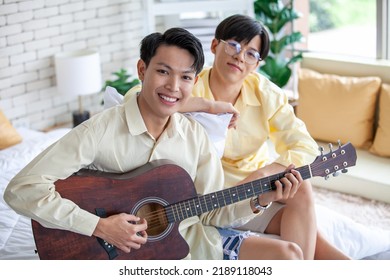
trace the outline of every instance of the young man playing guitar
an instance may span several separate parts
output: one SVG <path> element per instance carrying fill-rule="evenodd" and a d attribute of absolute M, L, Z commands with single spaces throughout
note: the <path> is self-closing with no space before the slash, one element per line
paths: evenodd
<path fill-rule="evenodd" d="M 178 113 L 191 95 L 194 84 L 203 66 L 204 58 L 201 44 L 198 39 L 184 29 L 172 28 L 163 34 L 154 33 L 147 36 L 141 41 L 140 58 L 137 65 L 139 78 L 142 82 L 142 89 L 123 104 L 101 112 L 73 129 L 61 139 L 49 147 L 39 155 L 11 180 L 4 194 L 5 201 L 18 213 L 30 217 L 45 227 L 74 233 L 94 239 L 98 238 L 118 249 L 120 258 L 132 257 L 132 253 L 140 251 L 149 244 L 148 230 L 152 221 L 128 212 L 117 213 L 104 217 L 86 210 L 75 202 L 62 196 L 55 186 L 58 181 L 65 180 L 81 169 L 90 169 L 119 174 L 131 171 L 154 160 L 165 159 L 173 161 L 190 175 L 198 194 L 206 194 L 223 189 L 223 172 L 220 162 L 203 128 L 196 122 Z M 248 199 L 186 219 L 180 224 L 179 231 L 189 246 L 189 251 L 183 257 L 195 259 L 224 259 L 221 235 L 217 227 L 227 227 L 238 222 L 248 221 L 260 213 Z M 250 235 L 240 241 L 242 245 L 238 257 L 242 259 L 302 259 L 302 252 L 294 243 L 283 241 L 270 241 L 267 248 L 257 246 L 258 237 Z M 290 172 L 275 183 L 279 192 L 282 186 L 295 192 L 302 182 L 302 178 L 299 172 L 290 168 Z M 106 197 L 99 197 L 98 200 L 111 200 L 114 205 L 117 199 L 107 192 Z M 122 195 L 131 198 L 134 193 L 130 192 Z M 158 191 L 159 185 L 151 186 Z M 177 174 L 165 174 L 173 177 Z M 136 258 L 148 258 L 147 255 Z M 164 250 L 160 256 L 164 258 Z"/>

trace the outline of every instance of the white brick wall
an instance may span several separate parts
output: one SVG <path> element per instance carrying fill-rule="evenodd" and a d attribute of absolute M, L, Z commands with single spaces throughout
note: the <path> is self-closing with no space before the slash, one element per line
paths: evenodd
<path fill-rule="evenodd" d="M 28 126 L 34 129 L 41 129 L 66 122 L 71 122 L 72 117 L 71 112 L 79 107 L 77 98 L 69 98 L 58 93 L 56 88 L 54 62 L 53 57 L 56 53 L 86 48 L 96 49 L 100 52 L 103 79 L 102 83 L 112 77 L 111 73 L 125 67 L 135 74 L 135 67 L 139 52 L 139 43 L 144 35 L 142 12 L 143 7 L 142 0 L 35 0 L 31 1 L 15 0 L 0 0 L 0 108 L 15 126 Z M 83 97 L 83 106 L 92 113 L 100 111 L 102 95 L 98 94 Z"/>

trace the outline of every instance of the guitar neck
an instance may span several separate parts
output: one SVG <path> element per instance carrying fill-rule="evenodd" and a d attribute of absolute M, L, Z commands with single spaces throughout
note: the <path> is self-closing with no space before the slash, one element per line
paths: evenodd
<path fill-rule="evenodd" d="M 165 209 L 168 222 L 178 222 L 190 217 L 194 216 L 238 202 L 261 194 L 275 189 L 275 182 L 284 177 L 285 172 L 275 174 L 270 176 L 223 190 L 211 193 L 187 200 L 166 206 Z M 312 177 L 310 165 L 308 165 L 297 168 L 304 180 Z"/>

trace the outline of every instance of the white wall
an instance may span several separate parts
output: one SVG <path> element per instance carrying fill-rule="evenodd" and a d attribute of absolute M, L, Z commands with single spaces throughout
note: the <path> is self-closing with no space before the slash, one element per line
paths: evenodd
<path fill-rule="evenodd" d="M 53 55 L 60 52 L 88 48 L 98 49 L 100 55 L 102 67 L 103 81 L 112 77 L 111 73 L 123 68 L 127 68 L 135 74 L 135 65 L 139 55 L 139 43 L 144 35 L 142 12 L 142 0 L 35 0 L 31 1 L 15 0 L 0 0 L 0 108 L 15 126 L 25 126 L 37 129 L 42 129 L 57 124 L 71 122 L 71 112 L 79 107 L 77 98 L 68 98 L 59 94 L 56 87 Z M 83 96 L 84 107 L 93 113 L 100 110 L 101 94 L 89 96 Z"/>

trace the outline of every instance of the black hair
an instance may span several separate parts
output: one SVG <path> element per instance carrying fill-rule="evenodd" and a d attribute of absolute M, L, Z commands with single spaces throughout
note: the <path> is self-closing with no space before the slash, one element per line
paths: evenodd
<path fill-rule="evenodd" d="M 259 35 L 261 40 L 261 44 L 259 53 L 262 60 L 263 60 L 267 57 L 269 52 L 270 44 L 269 36 L 267 31 L 262 24 L 262 23 L 251 17 L 244 15 L 237 14 L 228 17 L 221 21 L 217 27 L 215 33 L 215 38 L 218 40 L 224 40 L 233 39 L 240 43 L 248 44 L 255 36 Z"/>
<path fill-rule="evenodd" d="M 191 67 L 195 70 L 196 74 L 199 74 L 203 67 L 204 63 L 204 55 L 202 45 L 199 39 L 194 35 L 188 31 L 182 28 L 175 27 L 167 30 L 163 33 L 156 32 L 146 36 L 141 42 L 140 47 L 140 58 L 145 62 L 146 66 L 148 66 L 152 58 L 156 53 L 157 50 L 161 45 L 174 46 L 187 50 L 194 58 L 194 63 Z"/>

